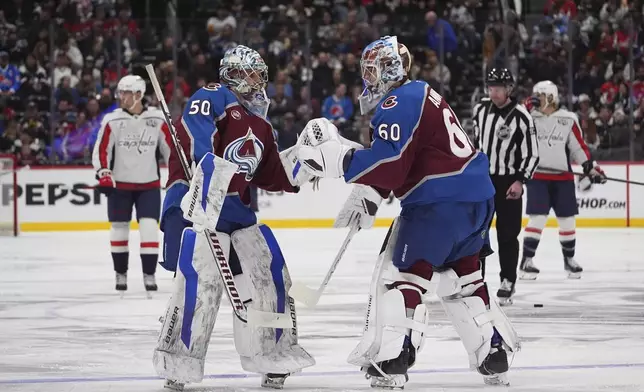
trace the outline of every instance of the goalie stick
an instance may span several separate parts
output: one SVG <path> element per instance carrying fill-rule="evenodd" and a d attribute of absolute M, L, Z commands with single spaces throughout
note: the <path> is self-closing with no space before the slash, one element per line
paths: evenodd
<path fill-rule="evenodd" d="M 204 234 L 209 238 L 208 244 L 213 256 L 213 260 L 216 264 L 223 282 L 226 294 L 230 302 L 236 317 L 244 323 L 248 323 L 265 327 L 278 328 L 293 328 L 293 322 L 290 315 L 285 313 L 272 313 L 255 310 L 251 308 L 247 308 L 241 299 L 232 274 L 230 272 L 227 256 L 222 248 L 215 232 L 205 230 Z M 169 129 L 172 141 L 187 180 L 189 181 L 192 177 L 192 171 L 185 153 L 182 148 L 174 125 L 171 119 L 170 113 L 155 73 L 154 67 L 149 63 L 145 68 L 147 72 Z"/>
<path fill-rule="evenodd" d="M 313 290 L 302 283 L 294 281 L 289 291 L 289 295 L 298 301 L 310 308 L 316 306 L 346 250 L 353 237 L 360 229 L 358 222 L 357 220 L 356 223 L 352 226 L 336 256 L 330 268 L 320 286 L 317 290 Z"/>

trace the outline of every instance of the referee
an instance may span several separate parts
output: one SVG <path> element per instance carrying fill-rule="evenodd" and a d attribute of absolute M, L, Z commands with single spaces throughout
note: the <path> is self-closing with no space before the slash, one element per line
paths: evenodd
<path fill-rule="evenodd" d="M 523 186 L 531 177 L 539 162 L 536 132 L 532 117 L 524 106 L 511 97 L 514 81 L 512 74 L 506 68 L 494 68 L 487 74 L 486 85 L 489 95 L 474 107 L 473 114 L 476 147 L 488 156 L 490 163 L 490 175 L 496 191 L 495 200 L 496 223 L 499 257 L 501 270 L 500 275 L 501 283 L 497 296 L 502 305 L 511 304 L 516 282 L 519 253 L 519 244 L 518 237 L 521 231 L 522 215 L 522 200 Z M 482 252 L 481 262 L 483 271 L 485 270 L 485 255 L 491 253 L 491 248 L 488 252 Z"/>

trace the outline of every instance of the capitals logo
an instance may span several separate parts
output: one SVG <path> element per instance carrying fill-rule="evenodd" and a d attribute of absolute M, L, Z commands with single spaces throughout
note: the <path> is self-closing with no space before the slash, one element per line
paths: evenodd
<path fill-rule="evenodd" d="M 230 162 L 234 163 L 238 165 L 237 173 L 245 173 L 245 177 L 246 181 L 250 181 L 258 167 L 262 157 L 264 146 L 260 140 L 254 135 L 251 128 L 249 127 L 246 136 L 238 138 L 228 144 L 223 153 L 223 158 Z"/>

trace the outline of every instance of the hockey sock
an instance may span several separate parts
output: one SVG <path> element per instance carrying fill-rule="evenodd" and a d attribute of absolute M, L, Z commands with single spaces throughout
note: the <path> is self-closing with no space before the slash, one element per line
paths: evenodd
<path fill-rule="evenodd" d="M 426 293 L 427 290 L 420 285 L 407 280 L 405 281 L 397 281 L 392 284 L 392 287 L 399 289 L 403 295 L 407 316 L 412 318 L 417 305 L 421 304 L 421 296 Z M 430 281 L 433 274 L 433 269 L 431 264 L 422 260 L 418 260 L 411 267 L 401 272 L 403 275 L 408 274 L 413 275 L 424 280 Z"/>
<path fill-rule="evenodd" d="M 480 269 L 479 253 L 473 255 L 464 257 L 449 265 L 454 271 L 460 277 L 476 273 L 481 270 Z M 481 283 L 483 284 L 475 290 L 470 296 L 477 296 L 482 299 L 486 306 L 489 306 L 490 301 L 487 287 L 482 277 L 480 279 L 475 280 L 468 284 L 474 286 L 475 286 Z"/>
<path fill-rule="evenodd" d="M 110 232 L 110 244 L 114 268 L 114 271 L 121 274 L 125 274 L 128 269 L 129 249 L 128 251 L 129 228 L 129 222 L 112 222 Z"/>
<path fill-rule="evenodd" d="M 529 217 L 529 221 L 524 231 L 523 248 L 523 258 L 533 258 L 535 254 L 540 241 L 542 232 L 547 220 L 547 215 L 532 215 Z"/>
<path fill-rule="evenodd" d="M 564 217 L 562 218 L 558 218 L 559 228 L 559 239 L 561 244 L 563 256 L 566 258 L 573 258 L 575 254 L 576 240 L 576 233 L 575 229 L 576 225 L 575 218 L 573 217 Z"/>
<path fill-rule="evenodd" d="M 139 221 L 139 231 L 141 240 L 140 249 L 142 264 L 142 269 L 144 274 L 151 275 L 155 273 L 158 260 L 158 250 L 159 246 L 158 237 L 158 231 L 157 220 L 150 218 L 141 218 Z"/>
<path fill-rule="evenodd" d="M 158 255 L 154 254 L 153 255 L 149 254 L 141 254 L 142 268 L 143 273 L 147 275 L 153 275 L 155 274 L 158 261 Z"/>

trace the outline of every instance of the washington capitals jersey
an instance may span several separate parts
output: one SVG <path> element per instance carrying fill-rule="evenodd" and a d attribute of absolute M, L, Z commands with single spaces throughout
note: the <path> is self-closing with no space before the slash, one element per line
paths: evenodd
<path fill-rule="evenodd" d="M 489 161 L 485 155 L 475 150 L 461 126 L 454 112 L 441 96 L 426 83 L 421 81 L 409 81 L 382 98 L 371 121 L 372 141 L 369 149 L 355 151 L 344 176 L 347 182 L 374 186 L 385 198 L 391 190 L 404 206 L 421 205 L 447 201 L 464 202 L 475 202 L 487 200 L 495 194 L 489 175 Z"/>
<path fill-rule="evenodd" d="M 122 109 L 117 109 L 105 116 L 101 123 L 93 153 L 93 165 L 96 170 L 103 169 L 110 169 L 118 189 L 132 190 L 153 189 L 160 188 L 159 158 L 163 157 L 168 162 L 171 150 L 171 141 L 169 131 L 162 112 L 158 108 L 150 107 L 145 109 L 138 116 Z"/>
<path fill-rule="evenodd" d="M 237 227 L 246 227 L 256 223 L 257 219 L 255 214 L 250 208 L 250 183 L 269 191 L 278 191 L 297 192 L 288 179 L 278 154 L 278 149 L 272 127 L 266 120 L 253 114 L 244 108 L 233 93 L 227 87 L 217 84 L 211 84 L 198 90 L 188 101 L 181 117 L 176 123 L 176 129 L 180 143 L 189 161 L 198 163 L 206 153 L 211 152 L 218 156 L 238 165 L 238 170 L 230 182 L 227 195 L 223 205 L 220 220 Z M 176 152 L 172 151 L 169 163 L 169 174 L 166 197 L 164 201 L 163 214 L 171 207 L 179 207 L 181 199 L 188 190 L 188 183 Z"/>

